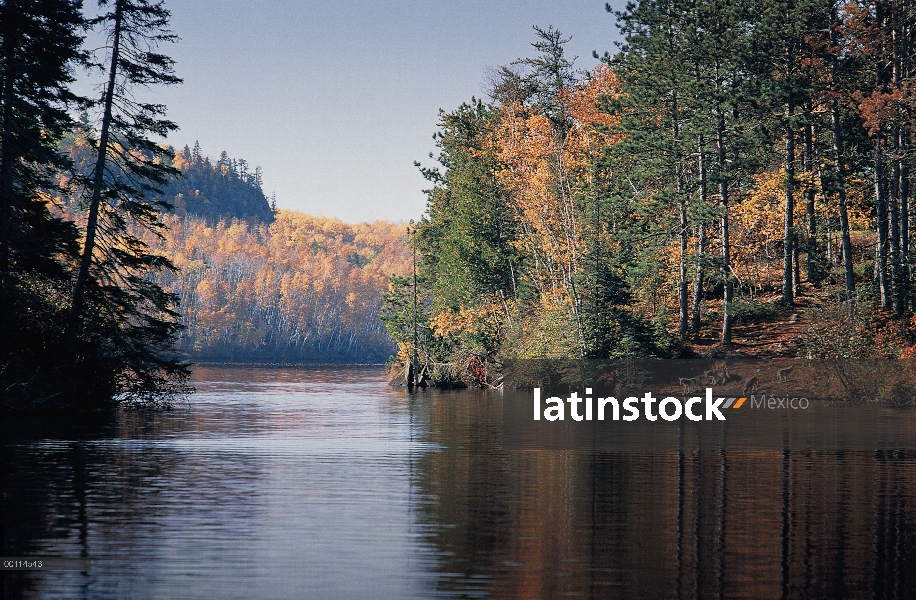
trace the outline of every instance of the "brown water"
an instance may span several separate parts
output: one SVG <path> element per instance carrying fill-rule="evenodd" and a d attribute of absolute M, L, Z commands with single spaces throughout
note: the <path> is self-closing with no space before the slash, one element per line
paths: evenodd
<path fill-rule="evenodd" d="M 825 426 L 831 445 L 770 443 L 795 431 L 787 419 L 763 420 L 752 432 L 762 443 L 727 444 L 724 423 L 698 444 L 685 428 L 674 429 L 674 442 L 651 447 L 539 449 L 511 443 L 505 434 L 505 403 L 514 400 L 494 392 L 423 392 L 415 395 L 386 386 L 383 373 L 372 369 L 342 370 L 199 369 L 192 404 L 156 415 L 124 414 L 102 426 L 20 425 L 7 430 L 4 446 L 3 499 L 4 556 L 88 556 L 90 571 L 4 572 L 4 591 L 7 598 L 806 598 L 916 598 L 916 459 L 916 414 L 905 410 L 834 411 Z M 867 428 L 868 435 L 848 448 L 837 447 L 837 432 Z"/>

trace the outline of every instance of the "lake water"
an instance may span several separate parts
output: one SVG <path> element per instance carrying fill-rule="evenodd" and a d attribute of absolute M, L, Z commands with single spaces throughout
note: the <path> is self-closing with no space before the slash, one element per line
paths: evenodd
<path fill-rule="evenodd" d="M 378 369 L 304 370 L 200 368 L 190 405 L 156 415 L 125 413 L 106 424 L 5 424 L 3 485 L 3 555 L 89 557 L 90 571 L 23 571 L 3 573 L 6 598 L 822 598 L 916 598 L 916 419 L 912 410 L 886 409 L 829 413 L 822 446 L 810 441 L 820 434 L 799 421 L 806 444 L 770 443 L 792 438 L 795 426 L 783 418 L 763 422 L 744 436 L 759 436 L 760 443 L 727 444 L 724 427 L 696 434 L 679 425 L 658 448 L 635 445 L 540 449 L 505 435 L 505 403 L 512 400 L 497 392 L 427 391 L 416 394 L 388 386 Z M 843 446 L 848 428 L 868 428 L 868 436 Z"/>

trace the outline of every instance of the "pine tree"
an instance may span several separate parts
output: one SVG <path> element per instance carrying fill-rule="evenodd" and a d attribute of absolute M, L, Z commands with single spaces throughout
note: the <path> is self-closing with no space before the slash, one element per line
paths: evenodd
<path fill-rule="evenodd" d="M 568 308 L 568 315 L 575 327 L 575 336 L 580 354 L 585 353 L 583 294 L 578 285 L 583 223 L 588 219 L 584 198 L 576 188 L 570 165 L 566 160 L 568 137 L 575 124 L 568 105 L 578 82 L 578 75 L 565 53 L 566 39 L 557 29 L 534 27 L 538 39 L 531 45 L 539 52 L 535 57 L 516 60 L 512 63 L 513 69 L 503 68 L 491 94 L 499 103 L 502 117 L 497 136 L 497 158 L 503 163 L 499 175 L 509 197 L 508 205 L 519 223 L 520 244 L 537 271 L 531 279 L 541 297 L 553 296 L 555 301 Z"/>
<path fill-rule="evenodd" d="M 560 31 L 549 26 L 546 30 L 538 26 L 534 26 L 538 39 L 530 45 L 540 53 L 532 58 L 525 58 L 514 61 L 513 65 L 521 67 L 525 70 L 520 79 L 524 95 L 523 101 L 551 119 L 558 137 L 562 138 L 567 131 L 569 115 L 560 99 L 560 91 L 576 83 L 577 75 L 573 65 L 575 58 L 569 60 L 565 54 L 565 46 L 572 38 L 564 38 Z"/>
<path fill-rule="evenodd" d="M 455 110 L 440 115 L 440 131 L 435 135 L 440 151 L 438 158 L 440 168 L 420 170 L 434 186 L 427 191 L 429 200 L 427 217 L 418 224 L 412 243 L 416 243 L 420 265 L 420 280 L 433 298 L 428 307 L 433 317 L 485 312 L 497 306 L 503 318 L 510 322 L 521 291 L 519 286 L 520 254 L 513 245 L 516 232 L 506 192 L 497 180 L 497 163 L 492 140 L 500 114 L 496 109 L 475 98 Z M 480 329 L 474 333 L 466 331 L 453 337 L 450 353 L 460 361 L 467 352 L 479 352 L 489 356 L 496 353 L 500 340 Z"/>
<path fill-rule="evenodd" d="M 730 345 L 733 323 L 732 304 L 734 300 L 734 282 L 729 212 L 735 190 L 751 170 L 751 154 L 756 146 L 756 134 L 748 124 L 749 115 L 748 64 L 749 44 L 748 31 L 752 30 L 755 16 L 750 5 L 743 3 L 736 4 L 719 0 L 707 0 L 697 3 L 696 17 L 688 53 L 696 58 L 696 79 L 692 84 L 698 97 L 704 99 L 704 107 L 698 107 L 693 126 L 713 144 L 712 160 L 709 171 L 710 181 L 717 186 L 720 227 L 720 269 L 723 286 L 723 308 L 721 342 Z"/>
<path fill-rule="evenodd" d="M 732 323 L 731 306 L 734 296 L 728 207 L 742 178 L 746 177 L 749 154 L 754 146 L 748 126 L 748 36 L 754 17 L 748 3 L 729 3 L 718 0 L 679 3 L 652 0 L 630 3 L 626 11 L 618 14 L 619 24 L 628 41 L 614 61 L 621 71 L 632 116 L 622 126 L 627 138 L 621 147 L 641 156 L 634 174 L 655 197 L 658 214 L 675 216 L 671 228 L 676 231 L 680 254 L 677 285 L 679 313 L 678 329 L 683 337 L 688 328 L 687 277 L 686 261 L 690 214 L 701 229 L 702 248 L 696 280 L 694 314 L 698 313 L 702 286 L 707 217 L 718 213 L 720 258 L 718 262 L 723 288 L 722 343 L 730 343 Z M 714 213 L 706 206 L 707 188 L 716 187 L 718 206 Z M 698 198 L 691 210 L 688 195 Z M 665 205 L 676 207 L 675 214 L 665 210 Z M 691 328 L 699 326 L 698 317 Z"/>
<path fill-rule="evenodd" d="M 849 184 L 849 150 L 847 141 L 852 135 L 843 114 L 841 100 L 849 97 L 856 86 L 850 83 L 856 68 L 849 66 L 855 61 L 846 50 L 847 45 L 839 0 L 829 0 L 830 26 L 825 32 L 819 32 L 815 37 L 819 48 L 816 54 L 823 72 L 825 83 L 817 96 L 829 107 L 830 122 L 829 127 L 833 168 L 825 173 L 825 187 L 837 196 L 840 227 L 842 259 L 844 264 L 844 290 L 851 314 L 854 310 L 855 286 L 849 214 L 848 188 Z"/>
<path fill-rule="evenodd" d="M 908 133 L 912 128 L 912 109 L 916 102 L 911 61 L 913 29 L 916 25 L 916 11 L 907 3 L 893 0 L 871 2 L 849 12 L 844 24 L 845 33 L 853 39 L 857 52 L 864 60 L 864 71 L 867 76 L 862 82 L 862 89 L 856 93 L 859 114 L 870 137 L 878 235 L 876 272 L 882 309 L 892 307 L 895 315 L 902 315 L 906 307 L 908 283 L 904 265 L 908 247 L 909 193 Z"/>
<path fill-rule="evenodd" d="M 178 360 L 173 349 L 174 337 L 181 328 L 176 310 L 177 297 L 165 292 L 146 275 L 175 268 L 168 259 L 151 252 L 149 246 L 133 232 L 137 227 L 161 236 L 161 211 L 172 207 L 160 199 L 163 185 L 177 173 L 170 165 L 172 150 L 151 140 L 149 136 L 164 136 L 178 126 L 164 118 L 165 106 L 137 101 L 132 92 L 138 86 L 178 84 L 181 80 L 174 75 L 172 59 L 157 52 L 158 44 L 177 40 L 168 29 L 169 13 L 161 3 L 144 0 L 103 0 L 102 6 L 114 5 L 110 11 L 93 20 L 108 36 L 109 61 L 106 66 L 107 83 L 102 97 L 95 104 L 101 114 L 101 128 L 97 146 L 97 158 L 87 190 L 88 214 L 85 237 L 72 300 L 72 325 L 85 348 L 86 371 L 96 373 L 98 389 L 125 394 L 132 400 L 155 402 L 183 392 L 189 369 Z"/>
<path fill-rule="evenodd" d="M 815 68 L 811 59 L 814 49 L 810 40 L 812 32 L 826 30 L 829 26 L 829 11 L 823 0 L 757 0 L 754 5 L 761 18 L 752 37 L 751 62 L 755 80 L 758 84 L 757 117 L 768 134 L 770 143 L 783 145 L 781 164 L 784 174 L 784 205 L 782 302 L 788 306 L 794 303 L 798 251 L 799 247 L 794 217 L 797 190 L 801 187 L 797 179 L 797 141 L 802 140 L 803 170 L 812 171 L 813 136 L 810 120 L 815 87 L 822 78 Z M 809 242 L 806 246 L 809 253 L 809 280 L 811 276 L 812 264 L 816 263 L 814 242 L 810 240 L 816 234 L 813 187 L 809 185 L 805 188 L 806 210 L 808 214 Z M 771 160 L 775 169 L 776 165 L 775 154 Z"/>
<path fill-rule="evenodd" d="M 486 140 L 492 134 L 497 114 L 493 108 L 476 99 L 452 112 L 441 115 L 441 129 L 437 136 L 441 150 L 440 163 L 448 168 L 443 172 L 423 169 L 423 173 L 435 186 L 429 193 L 428 220 L 422 221 L 418 229 L 419 249 L 426 264 L 434 272 L 438 307 L 456 309 L 461 306 L 468 306 L 481 297 L 501 293 L 506 297 L 516 297 L 517 285 L 512 276 L 515 253 L 509 244 L 513 236 L 505 194 L 495 177 L 496 163 L 491 144 Z"/>
<path fill-rule="evenodd" d="M 678 296 L 678 333 L 683 338 L 688 332 L 688 279 L 687 275 L 689 228 L 688 222 L 690 157 L 694 137 L 685 131 L 692 113 L 689 91 L 689 70 L 684 68 L 690 59 L 686 54 L 686 36 L 691 33 L 690 20 L 692 16 L 689 3 L 676 2 L 644 2 L 630 5 L 628 11 L 617 14 L 619 27 L 626 37 L 626 43 L 614 61 L 606 58 L 613 66 L 621 82 L 624 101 L 622 128 L 627 135 L 617 149 L 619 153 L 639 156 L 638 170 L 634 175 L 652 189 L 661 212 L 669 202 L 677 207 L 676 220 L 672 225 L 679 241 Z"/>

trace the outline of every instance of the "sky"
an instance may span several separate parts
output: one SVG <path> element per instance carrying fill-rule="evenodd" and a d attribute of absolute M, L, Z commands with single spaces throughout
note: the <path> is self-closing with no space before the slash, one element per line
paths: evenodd
<path fill-rule="evenodd" d="M 203 153 L 216 158 L 223 149 L 233 157 L 262 167 L 265 194 L 275 193 L 278 206 L 351 222 L 419 219 L 426 209 L 425 182 L 413 162 L 431 166 L 439 109 L 451 110 L 474 97 L 486 96 L 488 73 L 520 57 L 533 56 L 534 25 L 556 27 L 571 39 L 566 48 L 576 67 L 587 69 L 598 64 L 591 52 L 614 51 L 618 35 L 613 15 L 606 13 L 603 2 L 591 0 L 556 2 L 477 0 L 373 2 L 366 0 L 315 2 L 296 0 L 165 0 L 172 14 L 171 28 L 182 40 L 161 49 L 176 60 L 176 72 L 185 83 L 151 91 L 157 101 L 168 105 L 168 117 L 181 127 L 167 139 L 178 148 L 199 140 Z"/>

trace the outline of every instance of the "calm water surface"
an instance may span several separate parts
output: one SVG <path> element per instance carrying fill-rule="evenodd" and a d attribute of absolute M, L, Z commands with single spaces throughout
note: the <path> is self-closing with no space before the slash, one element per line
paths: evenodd
<path fill-rule="evenodd" d="M 40 426 L 18 423 L 4 434 L 3 555 L 89 557 L 90 572 L 8 572 L 3 576 L 5 597 L 40 598 L 781 598 L 916 598 L 916 447 L 916 419 L 911 411 L 875 410 L 865 422 L 870 437 L 848 447 L 796 447 L 762 444 L 693 443 L 681 430 L 665 448 L 539 450 L 508 442 L 504 432 L 504 398 L 497 393 L 429 391 L 414 395 L 387 385 L 383 372 L 370 369 L 333 370 L 199 369 L 196 374 L 198 392 L 189 406 L 156 415 L 122 414 L 104 426 Z M 784 422 L 760 425 L 754 434 L 771 441 L 787 434 Z M 833 434 L 863 424 L 862 415 L 838 416 Z"/>

